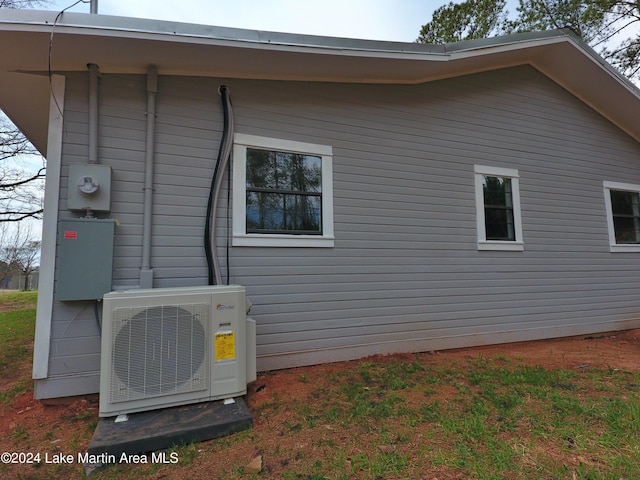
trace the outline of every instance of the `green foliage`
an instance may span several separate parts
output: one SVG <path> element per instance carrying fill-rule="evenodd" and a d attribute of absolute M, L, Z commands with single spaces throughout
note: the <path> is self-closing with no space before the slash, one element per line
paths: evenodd
<path fill-rule="evenodd" d="M 462 3 L 450 3 L 435 10 L 432 21 L 422 27 L 418 41 L 424 43 L 442 44 L 474 39 L 484 38 L 503 33 L 506 20 L 506 0 L 468 0 Z"/>
<path fill-rule="evenodd" d="M 619 3 L 608 0 L 585 1 L 579 0 L 547 0 L 543 1 L 529 0 L 519 0 L 518 13 L 518 18 L 510 23 L 510 30 L 516 32 L 539 31 L 569 27 L 584 40 L 588 42 L 594 41 L 603 33 L 602 29 L 607 27 L 603 24 L 605 18 L 614 4 Z"/>
<path fill-rule="evenodd" d="M 431 21 L 424 25 L 417 40 L 418 42 L 440 44 L 472 39 L 485 38 L 503 34 L 569 28 L 598 51 L 613 65 L 630 78 L 638 77 L 640 70 L 640 34 L 637 27 L 640 21 L 640 2 L 624 0 L 519 0 L 515 14 L 509 13 L 505 0 L 467 0 L 460 3 L 450 3 L 435 10 Z"/>

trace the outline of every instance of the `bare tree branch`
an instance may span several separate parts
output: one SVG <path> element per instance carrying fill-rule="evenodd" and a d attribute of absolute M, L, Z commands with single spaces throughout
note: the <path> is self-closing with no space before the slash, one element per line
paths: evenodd
<path fill-rule="evenodd" d="M 14 222 L 29 218 L 40 218 L 42 211 L 43 193 L 45 170 L 44 160 L 21 132 L 0 111 L 0 222 Z M 38 162 L 40 166 L 33 166 L 34 160 Z"/>
<path fill-rule="evenodd" d="M 491 24 L 494 28 L 472 31 L 476 36 L 466 38 L 483 38 L 506 32 L 511 33 L 538 31 L 562 28 L 570 28 L 586 42 L 593 47 L 598 47 L 604 58 L 632 80 L 640 80 L 640 29 L 640 0 L 518 0 L 517 13 L 508 20 Z M 437 9 L 434 13 L 431 21 L 423 26 L 417 41 L 427 43 L 445 43 L 462 39 L 460 35 L 469 33 L 469 26 L 488 19 L 504 19 L 508 13 L 507 2 L 471 0 L 462 0 Z"/>
<path fill-rule="evenodd" d="M 43 211 L 43 194 L 45 171 L 46 167 L 44 159 L 18 128 L 0 110 L 0 225 L 6 222 L 17 222 L 29 218 L 40 218 Z M 43 7 L 49 4 L 51 0 L 0 0 L 0 9 L 15 9 Z M 34 159 L 40 165 L 34 165 Z"/>
<path fill-rule="evenodd" d="M 47 0 L 0 0 L 0 8 L 20 9 L 33 8 L 41 7 L 46 5 L 50 2 Z"/>

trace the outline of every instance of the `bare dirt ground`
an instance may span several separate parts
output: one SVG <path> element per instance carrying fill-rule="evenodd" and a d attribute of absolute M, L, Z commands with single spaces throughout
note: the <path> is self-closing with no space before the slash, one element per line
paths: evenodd
<path fill-rule="evenodd" d="M 640 329 L 611 334 L 517 343 L 417 354 L 407 354 L 388 357 L 374 357 L 367 361 L 412 361 L 419 356 L 420 361 L 435 365 L 446 365 L 480 357 L 493 358 L 500 356 L 509 357 L 528 364 L 554 369 L 610 368 L 636 372 L 640 371 Z M 81 452 L 86 450 L 97 422 L 97 396 L 91 396 L 56 405 L 46 405 L 33 399 L 33 393 L 30 389 L 18 395 L 5 407 L 0 406 L 0 452 Z M 285 431 L 279 427 L 287 421 L 287 412 L 271 410 L 268 415 L 254 415 L 252 439 L 241 442 L 232 449 L 224 450 L 224 444 L 210 442 L 202 447 L 212 453 L 210 462 L 200 461 L 184 468 L 164 467 L 149 477 L 158 479 L 187 478 L 220 478 L 213 472 L 222 471 L 234 464 L 248 465 L 252 459 L 267 449 L 255 442 L 276 442 L 282 451 L 301 451 L 303 455 L 315 455 L 311 448 L 306 450 L 304 439 L 299 436 L 288 437 Z M 246 401 L 252 412 L 259 411 L 275 399 L 309 398 L 315 385 L 335 372 L 359 363 L 352 361 L 278 371 L 259 375 L 257 381 L 250 385 Z M 81 465 L 65 466 L 45 473 L 32 465 L 0 465 L 0 478 L 81 478 L 84 474 Z M 8 391 L 20 383 L 30 385 L 30 364 L 15 367 L 14 371 L 0 373 L 0 391 Z M 278 465 L 272 465 L 266 474 L 264 469 L 260 478 L 278 478 Z"/>

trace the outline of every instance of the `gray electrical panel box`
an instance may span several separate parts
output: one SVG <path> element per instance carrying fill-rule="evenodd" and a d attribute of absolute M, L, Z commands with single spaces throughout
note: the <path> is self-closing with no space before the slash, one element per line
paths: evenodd
<path fill-rule="evenodd" d="M 92 219 L 61 219 L 58 241 L 58 251 L 56 285 L 55 291 L 57 300 L 63 301 L 86 300 L 101 300 L 104 294 L 111 291 L 112 283 L 113 251 L 115 228 L 115 219 Z"/>

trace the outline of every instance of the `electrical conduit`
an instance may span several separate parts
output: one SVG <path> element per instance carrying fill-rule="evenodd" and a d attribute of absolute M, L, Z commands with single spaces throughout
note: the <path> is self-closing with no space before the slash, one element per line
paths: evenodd
<path fill-rule="evenodd" d="M 144 196 L 143 225 L 142 256 L 142 264 L 140 272 L 140 288 L 153 288 L 153 270 L 151 267 L 151 248 L 152 226 L 153 204 L 153 184 L 155 133 L 156 105 L 157 83 L 157 70 L 155 66 L 149 66 L 147 73 L 147 95 L 146 128 L 145 171 Z"/>
<path fill-rule="evenodd" d="M 219 259 L 216 250 L 216 236 L 215 231 L 218 201 L 225 171 L 229 163 L 231 152 L 234 129 L 233 111 L 230 98 L 229 89 L 223 85 L 218 89 L 222 99 L 224 126 L 217 159 L 210 190 L 207 208 L 204 238 L 205 255 L 207 260 L 209 285 L 222 285 L 222 279 Z"/>
<path fill-rule="evenodd" d="M 99 119 L 98 102 L 98 87 L 99 67 L 95 64 L 89 64 L 87 65 L 89 72 L 89 103 L 88 108 L 89 110 L 88 129 L 89 127 L 88 138 L 89 149 L 88 154 L 88 164 L 99 164 L 98 153 L 98 123 Z"/>

